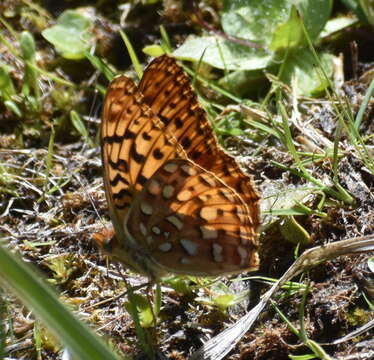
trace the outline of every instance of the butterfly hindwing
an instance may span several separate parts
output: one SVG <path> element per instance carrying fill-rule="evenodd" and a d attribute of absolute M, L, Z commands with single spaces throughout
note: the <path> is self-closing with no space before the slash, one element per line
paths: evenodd
<path fill-rule="evenodd" d="M 142 249 L 146 249 L 147 254 L 150 258 L 167 272 L 182 273 L 197 275 L 213 275 L 238 272 L 244 269 L 255 269 L 258 264 L 256 235 L 251 224 L 248 220 L 248 208 L 237 194 L 226 186 L 215 176 L 187 159 L 176 159 L 165 162 L 148 181 L 133 203 L 127 221 L 127 236 L 137 241 Z"/>

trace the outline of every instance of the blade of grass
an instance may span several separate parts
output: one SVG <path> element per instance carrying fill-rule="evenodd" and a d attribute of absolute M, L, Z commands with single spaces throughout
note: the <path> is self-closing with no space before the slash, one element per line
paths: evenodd
<path fill-rule="evenodd" d="M 293 157 L 295 161 L 297 166 L 301 170 L 296 170 L 300 177 L 302 173 L 302 177 L 318 186 L 324 191 L 330 195 L 346 203 L 351 204 L 355 203 L 353 197 L 348 194 L 344 189 L 337 187 L 338 192 L 334 190 L 330 187 L 326 186 L 317 179 L 310 175 L 306 169 L 303 165 L 298 155 L 295 147 L 293 143 L 292 136 L 288 123 L 288 118 L 286 110 L 280 100 L 280 92 L 278 92 L 278 98 L 277 105 L 282 118 L 283 128 L 285 135 L 286 146 Z"/>
<path fill-rule="evenodd" d="M 67 346 L 76 358 L 82 360 L 113 360 L 118 359 L 114 354 L 107 349 L 99 338 L 93 334 L 85 324 L 75 318 L 72 314 L 58 299 L 54 291 L 42 279 L 43 277 L 31 266 L 12 254 L 7 249 L 0 245 L 0 281 L 13 291 L 15 295 L 41 319 L 64 345 Z"/>
<path fill-rule="evenodd" d="M 130 57 L 135 70 L 137 74 L 139 79 L 141 79 L 143 74 L 142 66 L 141 65 L 134 49 L 129 39 L 126 34 L 126 33 L 121 30 L 120 29 L 120 34 L 125 44 Z"/>
<path fill-rule="evenodd" d="M 101 59 L 87 51 L 85 51 L 85 56 L 90 62 L 93 66 L 95 68 L 101 72 L 105 76 L 108 81 L 111 81 L 115 75 L 115 74 L 110 67 L 106 64 Z"/>
<path fill-rule="evenodd" d="M 360 126 L 363 118 L 364 113 L 368 106 L 370 100 L 373 94 L 374 90 L 374 80 L 373 78 L 368 88 L 366 93 L 359 110 L 356 117 L 354 125 L 355 125 L 356 129 L 359 129 Z"/>
<path fill-rule="evenodd" d="M 352 113 L 348 99 L 345 100 L 345 104 L 341 99 L 336 92 L 332 82 L 327 75 L 317 54 L 314 48 L 311 40 L 306 29 L 303 21 L 301 21 L 301 25 L 309 47 L 319 67 L 319 69 L 328 83 L 330 88 L 334 95 L 334 100 L 327 88 L 326 91 L 327 95 L 338 116 L 338 119 L 344 127 L 348 136 L 349 136 L 353 143 L 353 145 L 357 151 L 365 165 L 374 173 L 374 163 L 373 158 L 366 146 L 359 133 L 355 123 L 353 119 Z M 356 118 L 357 122 L 361 122 L 360 117 Z M 348 124 L 343 120 L 347 118 Z M 341 107 L 340 109 L 338 103 Z"/>
<path fill-rule="evenodd" d="M 160 32 L 162 41 L 161 46 L 165 51 L 168 54 L 170 54 L 172 50 L 171 42 L 166 30 L 162 24 L 160 27 Z"/>
<path fill-rule="evenodd" d="M 215 84 L 212 81 L 208 80 L 197 74 L 196 77 L 197 79 L 208 86 L 212 89 L 232 100 L 237 103 L 241 103 L 242 99 L 235 96 L 234 95 Z M 189 75 L 193 77 L 196 73 L 188 67 L 187 66 L 183 66 L 183 68 Z"/>

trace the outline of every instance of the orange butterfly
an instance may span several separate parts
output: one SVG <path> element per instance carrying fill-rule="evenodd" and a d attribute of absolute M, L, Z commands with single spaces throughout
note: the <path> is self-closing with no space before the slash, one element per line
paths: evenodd
<path fill-rule="evenodd" d="M 111 219 L 114 226 L 115 236 L 108 241 L 108 233 L 95 237 L 97 243 L 114 257 L 132 269 L 147 276 L 155 281 L 167 273 L 189 274 L 199 276 L 212 276 L 256 270 L 258 266 L 258 257 L 259 197 L 250 178 L 244 174 L 232 157 L 220 148 L 204 112 L 198 103 L 188 77 L 174 59 L 165 55 L 154 59 L 146 69 L 138 86 L 130 79 L 123 75 L 115 78 L 108 88 L 105 100 L 101 128 L 101 140 L 104 181 Z"/>

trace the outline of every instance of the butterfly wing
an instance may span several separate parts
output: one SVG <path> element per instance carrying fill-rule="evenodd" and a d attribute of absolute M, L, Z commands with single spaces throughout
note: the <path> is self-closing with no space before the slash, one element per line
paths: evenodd
<path fill-rule="evenodd" d="M 257 240 L 257 234 L 252 222 L 251 215 L 248 208 L 237 194 L 212 173 L 206 171 L 196 164 L 186 159 L 173 159 L 163 164 L 147 182 L 132 204 L 126 223 L 126 230 L 128 238 L 136 239 L 147 263 L 146 268 L 161 269 L 167 272 L 209 276 L 241 272 L 245 270 L 252 271 L 258 267 Z"/>
<path fill-rule="evenodd" d="M 161 130 L 163 125 L 150 108 L 143 102 L 143 97 L 132 80 L 123 75 L 114 79 L 111 83 L 106 94 L 101 125 L 101 142 L 104 183 L 111 216 L 118 237 L 123 239 L 124 235 L 120 224 L 125 218 L 130 205 L 136 195 L 147 181 L 165 160 L 176 157 L 176 144 L 169 140 L 166 134 Z"/>
<path fill-rule="evenodd" d="M 165 126 L 165 131 L 175 136 L 178 142 L 185 151 L 187 157 L 205 169 L 211 171 L 228 186 L 235 190 L 247 205 L 250 210 L 254 227 L 259 228 L 259 196 L 249 176 L 242 171 L 234 159 L 220 147 L 204 110 L 200 106 L 188 76 L 173 58 L 164 55 L 156 58 L 148 66 L 139 84 L 139 90 L 144 95 L 144 100 L 147 104 L 159 118 Z"/>
<path fill-rule="evenodd" d="M 198 104 L 187 77 L 173 59 L 163 56 L 153 61 L 146 70 L 138 89 L 132 81 L 125 76 L 116 77 L 109 86 L 104 105 L 101 129 L 102 155 L 104 170 L 104 181 L 111 217 L 116 233 L 116 240 L 111 242 L 113 254 L 138 271 L 146 274 L 152 278 L 157 278 L 164 270 L 174 272 L 207 275 L 235 272 L 241 269 L 254 269 L 257 265 L 258 196 L 249 177 L 242 172 L 233 158 L 220 149 L 203 111 Z M 199 256 L 177 258 L 174 253 L 166 254 L 169 243 L 159 236 L 153 243 L 149 238 L 156 228 L 163 229 L 163 234 L 173 234 L 172 245 L 180 256 L 198 246 Z M 163 191 L 158 196 L 165 197 L 172 187 L 175 198 L 166 199 L 155 198 L 156 203 L 151 203 L 147 211 L 157 212 L 157 216 L 146 222 L 147 202 L 143 202 L 156 182 Z M 206 196 L 195 193 L 177 213 L 186 219 L 181 226 L 172 214 L 176 205 L 191 189 L 200 188 L 204 180 L 213 188 L 205 187 Z M 165 175 L 168 163 L 178 168 L 177 172 L 171 177 L 174 182 L 170 184 Z M 196 175 L 190 180 L 184 179 L 187 166 Z M 215 208 L 217 213 L 214 223 L 212 216 Z M 206 201 L 199 208 L 195 203 Z M 216 207 L 225 205 L 223 212 Z M 177 161 L 185 161 L 184 167 Z M 182 176 L 180 181 L 174 176 Z"/>

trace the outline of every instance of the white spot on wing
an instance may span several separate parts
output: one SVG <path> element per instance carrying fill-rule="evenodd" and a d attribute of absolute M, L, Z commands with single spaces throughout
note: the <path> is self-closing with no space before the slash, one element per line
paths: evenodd
<path fill-rule="evenodd" d="M 143 214 L 148 215 L 152 215 L 153 211 L 152 206 L 147 203 L 143 202 L 140 204 L 140 208 L 143 213 Z"/>
<path fill-rule="evenodd" d="M 187 175 L 191 176 L 195 176 L 197 173 L 196 169 L 193 168 L 191 164 L 191 166 L 186 164 L 185 164 L 181 166 L 181 168 Z"/>
<path fill-rule="evenodd" d="M 186 239 L 180 239 L 180 242 L 183 248 L 187 253 L 188 255 L 193 256 L 197 254 L 198 245 L 194 242 L 190 240 Z"/>
<path fill-rule="evenodd" d="M 166 185 L 163 189 L 162 194 L 165 199 L 170 199 L 174 194 L 175 189 L 174 187 L 170 185 Z"/>
<path fill-rule="evenodd" d="M 241 260 L 240 262 L 240 266 L 244 266 L 246 264 L 248 256 L 248 252 L 247 251 L 244 247 L 240 246 L 238 246 L 237 249 L 237 251 L 239 255 Z"/>
<path fill-rule="evenodd" d="M 147 230 L 146 226 L 142 223 L 140 223 L 139 226 L 140 231 L 143 236 L 146 236 L 147 232 Z"/>
<path fill-rule="evenodd" d="M 173 215 L 166 217 L 166 220 L 176 227 L 179 231 L 180 230 L 183 228 L 183 222 L 177 217 Z"/>
<path fill-rule="evenodd" d="M 217 262 L 223 262 L 223 254 L 222 256 L 223 247 L 220 245 L 216 243 L 213 243 L 212 247 L 213 257 L 214 261 Z"/>
<path fill-rule="evenodd" d="M 153 226 L 152 229 L 153 233 L 156 233 L 154 234 L 159 235 L 161 232 L 160 228 L 156 227 L 158 226 Z"/>
<path fill-rule="evenodd" d="M 174 163 L 167 163 L 169 164 L 165 164 L 163 167 L 164 170 L 169 173 L 173 173 L 178 169 L 178 165 Z"/>
<path fill-rule="evenodd" d="M 161 244 L 160 244 L 158 248 L 159 248 L 159 250 L 163 252 L 167 252 L 171 250 L 172 248 L 172 244 L 168 242 L 166 242 Z"/>

